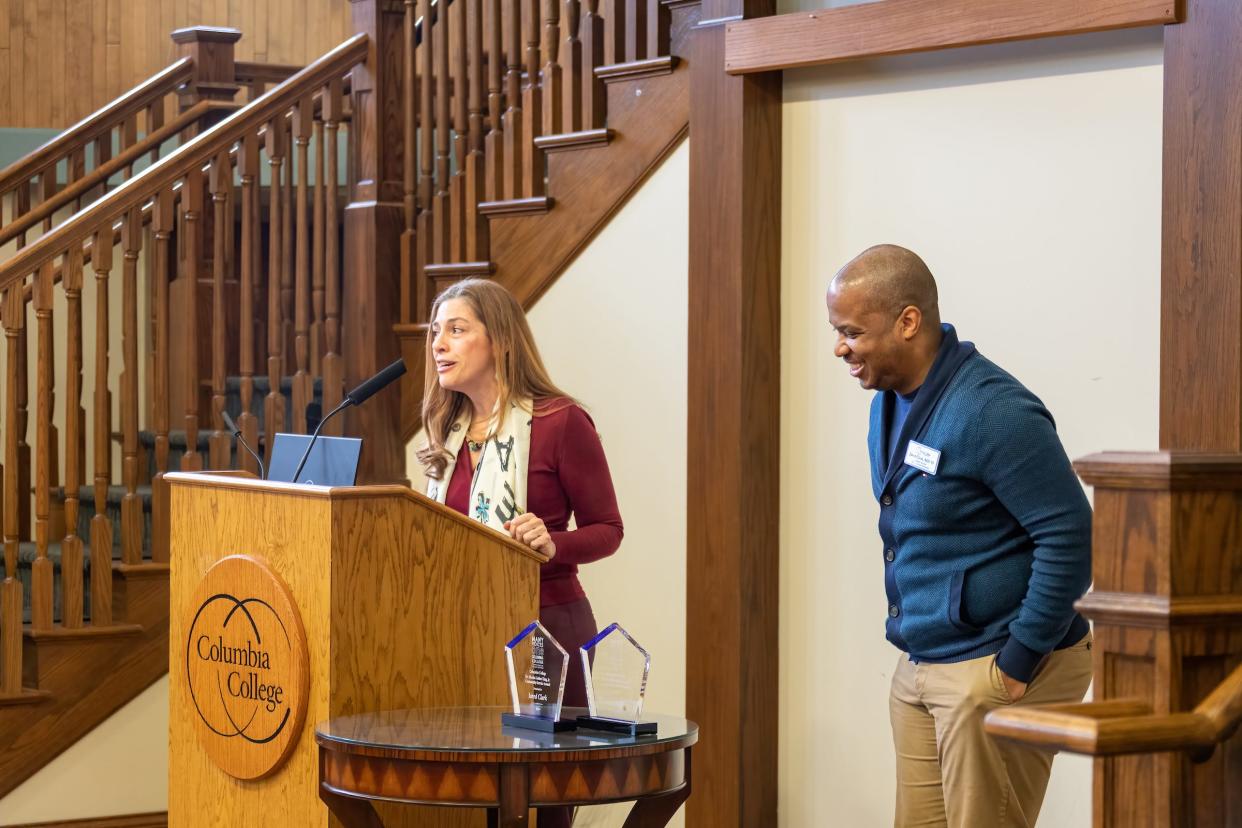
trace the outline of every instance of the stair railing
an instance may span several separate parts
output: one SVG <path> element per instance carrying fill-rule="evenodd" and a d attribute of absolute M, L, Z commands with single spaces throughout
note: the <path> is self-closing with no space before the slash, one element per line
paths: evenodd
<path fill-rule="evenodd" d="M 306 430 L 306 409 L 319 378 L 325 408 L 343 398 L 339 248 L 342 129 L 347 117 L 342 91 L 346 75 L 367 58 L 368 38 L 359 34 L 147 167 L 0 263 L 0 325 L 4 330 L 2 527 L 6 578 L 0 586 L 0 699 L 22 695 L 23 588 L 16 578 L 20 553 L 32 554 L 29 632 L 113 625 L 111 582 L 115 546 L 123 568 L 168 566 L 167 489 L 163 482 L 175 439 L 184 438 L 181 470 L 231 466 L 231 441 L 221 418 L 228 397 L 227 378 L 238 375 L 240 406 L 236 419 L 247 439 L 271 452 L 271 442 L 259 435 L 255 362 L 265 360 L 268 390 L 261 407 L 265 433 Z M 146 421 L 153 433 L 149 533 L 143 523 L 139 388 L 145 372 L 152 402 Z M 120 411 L 121 488 L 119 528 L 109 516 L 114 406 Z M 90 481 L 95 505 L 88 529 L 79 533 L 80 487 Z M 83 319 L 94 309 L 94 363 L 84 366 Z M 33 544 L 25 543 L 29 460 L 33 456 Z M 30 388 L 28 364 L 34 365 L 35 445 L 26 445 Z M 60 544 L 61 587 L 55 596 L 51 546 Z M 292 374 L 292 417 L 287 419 L 281 381 Z M 112 362 L 110 330 L 121 332 L 120 366 Z M 150 321 L 146 361 L 140 359 L 141 319 Z M 57 354 L 53 335 L 62 312 L 67 336 Z M 140 289 L 141 260 L 151 260 L 149 284 Z M 63 440 L 56 423 L 57 397 L 63 410 Z M 28 331 L 33 328 L 36 353 L 27 355 Z M 84 556 L 89 558 L 90 584 L 83 584 Z M 63 513 L 56 500 L 63 473 Z M 204 411 L 208 434 L 199 439 Z M 243 453 L 238 465 L 254 465 Z M 119 388 L 108 379 L 119 372 Z"/>
<path fill-rule="evenodd" d="M 193 72 L 193 60 L 183 56 L 27 155 L 0 171 L 0 228 L 7 228 L 34 209 L 56 197 L 62 187 L 74 188 L 73 209 L 78 209 L 103 191 L 117 173 L 126 179 L 132 175 L 134 163 L 147 154 L 152 161 L 157 160 L 163 142 L 151 142 L 150 137 L 163 130 L 164 141 L 177 135 L 165 129 L 166 118 L 175 108 L 177 90 L 190 79 Z M 15 236 L 20 244 L 26 244 L 25 229 Z M 89 187 L 73 187 L 89 177 L 93 180 Z M 111 163 L 118 154 L 125 156 L 125 162 L 120 165 Z M 128 152 L 142 141 L 143 152 Z M 96 174 L 106 165 L 109 173 L 101 178 Z M 39 221 L 50 222 L 50 214 Z"/>

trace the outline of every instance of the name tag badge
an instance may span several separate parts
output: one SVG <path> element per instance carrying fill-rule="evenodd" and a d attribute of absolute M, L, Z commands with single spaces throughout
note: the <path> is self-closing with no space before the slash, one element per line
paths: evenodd
<path fill-rule="evenodd" d="M 904 463 L 932 475 L 936 474 L 941 454 L 939 451 L 910 439 Z"/>

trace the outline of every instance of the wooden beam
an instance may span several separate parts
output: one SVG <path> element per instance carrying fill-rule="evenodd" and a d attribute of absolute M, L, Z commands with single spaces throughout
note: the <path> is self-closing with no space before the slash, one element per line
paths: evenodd
<path fill-rule="evenodd" d="M 779 479 L 781 76 L 732 77 L 721 72 L 725 46 L 723 17 L 771 13 L 774 0 L 704 0 L 691 46 L 689 272 L 688 460 L 687 547 L 687 715 L 701 725 L 704 738 L 695 749 L 695 793 L 687 803 L 687 824 L 693 828 L 735 828 L 776 825 L 778 734 Z"/>
<path fill-rule="evenodd" d="M 884 0 L 867 4 L 730 22 L 726 27 L 725 70 L 732 74 L 761 72 L 834 63 L 864 58 L 961 47 L 992 43 L 1179 22 L 1180 0 L 967 0 Z"/>

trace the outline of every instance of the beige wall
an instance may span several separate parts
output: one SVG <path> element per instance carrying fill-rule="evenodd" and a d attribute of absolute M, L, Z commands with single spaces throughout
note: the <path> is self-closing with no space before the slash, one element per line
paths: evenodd
<path fill-rule="evenodd" d="M 163 677 L 0 801 L 0 826 L 38 822 L 163 811 L 167 809 L 168 727 L 168 678 Z"/>
<path fill-rule="evenodd" d="M 887 714 L 888 685 L 898 654 L 885 640 L 882 566 L 864 442 L 869 398 L 834 360 L 822 295 L 834 270 L 870 243 L 899 242 L 922 253 L 939 280 L 943 316 L 987 355 L 1027 384 L 1051 408 L 1070 457 L 1110 448 L 1157 448 L 1158 283 L 1160 247 L 1161 42 L 1159 32 L 1138 32 L 993 47 L 785 73 L 783 226 L 780 815 L 782 826 L 883 826 L 891 823 L 894 767 Z M 1090 825 L 1090 764 L 1076 756 L 1058 759 L 1041 824 L 1068 828 Z"/>

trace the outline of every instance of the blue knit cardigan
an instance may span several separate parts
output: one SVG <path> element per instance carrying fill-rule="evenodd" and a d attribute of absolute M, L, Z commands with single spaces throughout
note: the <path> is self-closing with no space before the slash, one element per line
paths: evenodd
<path fill-rule="evenodd" d="M 1016 379 L 977 352 L 972 343 L 960 342 L 952 325 L 945 325 L 936 361 L 911 406 L 891 458 L 884 453 L 894 402 L 893 391 L 878 392 L 872 400 L 868 440 L 874 493 L 881 506 L 879 522 L 888 600 L 886 637 L 915 661 L 954 662 L 997 653 L 1000 669 L 1017 680 L 1029 681 L 1046 654 L 1082 639 L 1089 627 L 1071 606 L 1091 582 L 1091 511 L 1045 406 Z M 905 463 L 910 440 L 941 452 L 934 475 Z"/>

